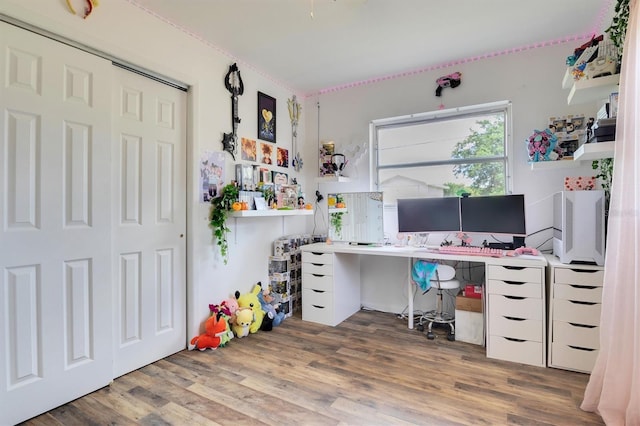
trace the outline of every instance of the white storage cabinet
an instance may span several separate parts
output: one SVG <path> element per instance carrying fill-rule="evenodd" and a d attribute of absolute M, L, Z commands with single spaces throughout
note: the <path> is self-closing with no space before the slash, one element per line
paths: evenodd
<path fill-rule="evenodd" d="M 360 310 L 360 260 L 358 255 L 339 253 L 341 254 L 302 251 L 302 320 L 335 326 L 356 312 Z"/>
<path fill-rule="evenodd" d="M 579 265 L 572 265 L 562 264 L 555 256 L 548 256 L 549 308 L 549 345 L 548 350 L 549 366 L 569 370 L 587 373 L 591 373 L 599 351 L 601 301 L 602 297 L 604 270 L 603 266 Z"/>
<path fill-rule="evenodd" d="M 513 266 L 488 264 L 486 271 L 487 282 L 486 287 L 487 298 L 486 302 L 487 322 L 487 357 L 537 366 L 546 367 L 545 297 L 544 290 L 545 268 L 541 266 Z"/>

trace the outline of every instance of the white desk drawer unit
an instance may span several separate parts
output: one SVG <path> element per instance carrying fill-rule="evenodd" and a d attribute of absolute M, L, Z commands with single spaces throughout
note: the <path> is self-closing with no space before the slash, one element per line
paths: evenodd
<path fill-rule="evenodd" d="M 487 357 L 494 358 L 538 366 L 546 367 L 546 337 L 544 287 L 544 267 L 518 267 L 488 264 L 486 269 L 487 285 Z"/>
<path fill-rule="evenodd" d="M 358 255 L 339 253 L 312 252 L 302 251 L 302 320 L 333 326 L 337 325 L 360 309 L 360 263 Z"/>
<path fill-rule="evenodd" d="M 548 256 L 549 265 L 549 339 L 550 343 L 548 351 L 549 366 L 564 369 L 588 373 L 592 371 L 599 349 L 599 329 L 604 271 L 602 266 L 561 264 L 555 256 Z"/>

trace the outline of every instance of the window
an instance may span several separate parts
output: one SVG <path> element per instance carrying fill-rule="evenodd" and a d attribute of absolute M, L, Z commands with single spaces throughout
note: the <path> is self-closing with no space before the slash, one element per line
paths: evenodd
<path fill-rule="evenodd" d="M 503 102 L 372 121 L 371 128 L 374 167 L 372 171 L 372 187 L 384 192 L 385 204 L 395 205 L 395 199 L 402 198 L 457 196 L 465 192 L 474 195 L 502 195 L 510 192 L 508 153 L 511 103 Z"/>

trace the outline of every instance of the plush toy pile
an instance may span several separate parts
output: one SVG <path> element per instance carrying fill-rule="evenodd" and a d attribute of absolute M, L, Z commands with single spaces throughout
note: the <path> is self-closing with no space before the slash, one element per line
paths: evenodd
<path fill-rule="evenodd" d="M 209 304 L 210 315 L 204 323 L 205 332 L 193 338 L 190 343 L 190 349 L 207 350 L 225 346 L 232 339 L 245 337 L 260 330 L 269 331 L 275 326 L 279 325 L 284 320 L 285 316 L 271 294 L 270 286 L 263 288 L 261 282 L 257 282 L 251 291 L 243 294 L 236 290 L 234 297 L 223 300 L 220 304 Z"/>

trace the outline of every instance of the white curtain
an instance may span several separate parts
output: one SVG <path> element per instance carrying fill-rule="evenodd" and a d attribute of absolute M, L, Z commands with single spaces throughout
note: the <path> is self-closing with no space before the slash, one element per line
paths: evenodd
<path fill-rule="evenodd" d="M 640 0 L 630 0 L 630 13 L 623 53 L 615 147 L 615 154 L 608 228 L 600 334 L 600 352 L 590 378 L 581 407 L 585 411 L 598 412 L 607 425 L 640 425 L 640 175 L 640 88 L 638 83 L 640 75 L 638 52 L 640 45 L 640 34 L 638 30 L 640 23 L 639 8 Z"/>

